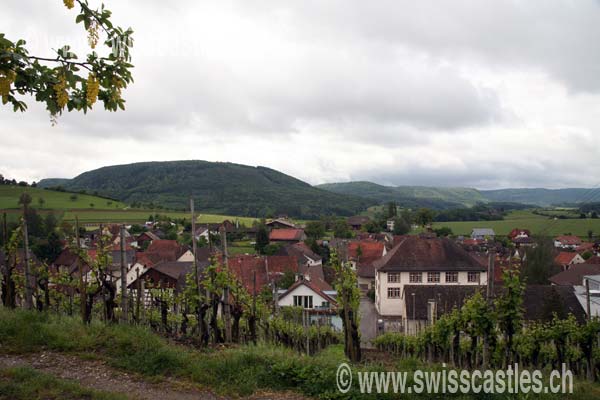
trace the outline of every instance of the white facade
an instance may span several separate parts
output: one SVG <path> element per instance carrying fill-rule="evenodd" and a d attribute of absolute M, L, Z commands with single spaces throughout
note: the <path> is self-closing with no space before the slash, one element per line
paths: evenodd
<path fill-rule="evenodd" d="M 303 308 L 312 309 L 319 307 L 323 307 L 325 304 L 328 308 L 330 304 L 330 300 L 323 297 L 319 294 L 307 286 L 302 284 L 295 288 L 285 296 L 279 299 L 278 304 L 280 307 L 287 306 L 298 306 L 298 302 L 301 298 Z M 308 301 L 305 304 L 305 299 Z"/>
<path fill-rule="evenodd" d="M 411 294 L 403 292 L 405 285 L 466 285 L 483 286 L 487 285 L 487 271 L 417 271 L 387 272 L 377 271 L 375 279 L 375 288 L 376 298 L 375 305 L 377 310 L 380 315 L 385 316 L 404 317 L 405 307 L 405 298 Z M 416 281 L 418 276 L 413 274 L 420 274 L 420 282 Z"/>

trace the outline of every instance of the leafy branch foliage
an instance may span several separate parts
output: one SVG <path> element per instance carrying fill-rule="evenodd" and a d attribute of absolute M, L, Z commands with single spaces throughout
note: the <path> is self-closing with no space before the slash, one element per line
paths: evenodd
<path fill-rule="evenodd" d="M 122 92 L 132 81 L 130 48 L 133 42 L 131 28 L 125 29 L 113 25 L 110 20 L 112 12 L 102 6 L 98 9 L 92 9 L 87 0 L 63 0 L 68 9 L 75 9 L 75 2 L 80 8 L 74 22 L 78 24 L 82 23 L 88 35 L 88 42 L 92 51 L 81 61 L 68 44 L 55 51 L 55 56 L 45 57 L 30 54 L 23 39 L 9 40 L 4 33 L 0 33 L 0 96 L 4 105 L 11 104 L 14 111 L 25 111 L 28 105 L 21 99 L 26 95 L 34 96 L 36 101 L 44 103 L 53 120 L 66 109 L 88 112 L 98 100 L 102 101 L 105 109 L 110 111 L 125 110 L 125 101 L 122 97 Z M 102 35 L 104 46 L 110 51 L 101 57 L 95 50 Z"/>

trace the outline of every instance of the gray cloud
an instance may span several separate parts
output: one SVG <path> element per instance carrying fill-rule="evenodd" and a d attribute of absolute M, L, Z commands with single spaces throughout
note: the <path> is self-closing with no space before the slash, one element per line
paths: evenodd
<path fill-rule="evenodd" d="M 53 128 L 44 109 L 30 101 L 30 111 L 22 116 L 0 106 L 0 173 L 28 180 L 52 176 L 73 176 L 90 168 L 133 161 L 195 158 L 268 165 L 313 183 L 336 180 L 369 179 L 383 183 L 490 187 L 499 186 L 571 186 L 596 184 L 586 171 L 597 169 L 599 114 L 600 60 L 594 40 L 600 33 L 598 2 L 514 1 L 399 2 L 390 0 L 374 3 L 341 1 L 268 1 L 257 4 L 239 0 L 212 2 L 183 1 L 174 3 L 140 0 L 127 2 L 107 1 L 117 23 L 135 28 L 134 68 L 135 83 L 125 92 L 127 112 L 111 113 L 97 109 L 87 115 L 66 113 Z M 48 55 L 48 49 L 68 42 L 82 55 L 86 50 L 84 31 L 72 22 L 75 14 L 58 3 L 32 0 L 4 0 L 0 24 L 9 37 L 26 37 L 35 50 Z"/>

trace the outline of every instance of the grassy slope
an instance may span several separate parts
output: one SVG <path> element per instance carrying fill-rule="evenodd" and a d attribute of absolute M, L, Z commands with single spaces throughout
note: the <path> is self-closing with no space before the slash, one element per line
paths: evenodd
<path fill-rule="evenodd" d="M 259 390 L 293 390 L 322 399 L 428 398 L 411 395 L 392 396 L 376 395 L 369 396 L 361 394 L 355 383 L 348 395 L 341 395 L 336 388 L 336 371 L 341 362 L 346 362 L 341 346 L 333 346 L 313 357 L 302 355 L 290 350 L 266 345 L 233 347 L 220 350 L 199 351 L 171 344 L 142 327 L 113 325 L 108 326 L 95 322 L 86 327 L 76 318 L 49 316 L 39 312 L 9 311 L 0 307 L 0 341 L 3 350 L 15 353 L 36 352 L 42 349 L 75 353 L 88 357 L 102 357 L 112 366 L 150 376 L 177 376 L 212 388 L 222 393 L 242 395 L 248 395 Z M 574 396 L 538 396 L 545 398 L 598 398 L 598 385 L 576 381 Z M 419 363 L 413 360 L 401 360 L 389 368 L 398 371 L 410 371 L 417 368 L 430 370 L 438 367 Z M 383 370 L 380 364 L 366 364 L 359 366 L 354 366 L 354 370 L 372 371 Z M 463 395 L 463 399 L 478 398 L 478 395 Z"/>
<path fill-rule="evenodd" d="M 446 222 L 434 223 L 435 228 L 446 226 L 452 229 L 454 234 L 463 235 L 470 235 L 472 228 L 492 228 L 499 235 L 505 235 L 515 228 L 530 229 L 533 234 L 542 234 L 553 236 L 569 233 L 583 237 L 587 237 L 588 230 L 592 230 L 595 234 L 600 234 L 600 219 L 563 219 L 553 220 L 546 217 L 533 214 L 531 211 L 524 210 L 511 212 L 503 221 Z"/>
<path fill-rule="evenodd" d="M 100 400 L 125 400 L 126 396 L 93 390 L 85 388 L 74 382 L 56 378 L 50 375 L 44 374 L 27 367 L 18 367 L 0 370 L 0 400 L 75 400 L 79 399 Z"/>
<path fill-rule="evenodd" d="M 95 208 L 113 209 L 121 209 L 125 207 L 124 203 L 109 200 L 95 196 L 87 195 L 77 194 L 77 199 L 74 201 L 70 199 L 71 193 L 52 191 L 38 188 L 4 185 L 0 185 L 0 209 L 15 209 L 19 207 L 18 202 L 20 195 L 24 192 L 29 193 L 32 198 L 32 205 L 37 208 L 39 205 L 39 198 L 43 198 L 45 202 L 42 208 L 47 209 L 61 210 L 74 209 L 88 209 L 93 202 Z"/>

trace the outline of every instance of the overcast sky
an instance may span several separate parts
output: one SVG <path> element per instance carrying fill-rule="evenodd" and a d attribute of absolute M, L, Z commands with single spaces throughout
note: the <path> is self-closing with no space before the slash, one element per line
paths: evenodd
<path fill-rule="evenodd" d="M 134 28 L 134 84 L 124 92 L 127 111 L 109 114 L 98 107 L 90 114 L 65 113 L 54 128 L 44 107 L 29 100 L 29 112 L 16 114 L 0 105 L 0 174 L 18 179 L 37 180 L 47 177 L 73 177 L 85 171 L 107 165 L 156 160 L 198 159 L 268 166 L 314 184 L 363 179 L 391 185 L 415 184 L 488 188 L 513 187 L 591 187 L 600 184 L 600 2 L 583 0 L 461 1 L 361 1 L 339 0 L 206 1 L 104 0 L 118 25 Z M 1 0 L 0 29 L 11 39 L 26 38 L 34 55 L 51 55 L 49 49 L 71 44 L 81 56 L 88 51 L 82 25 L 74 25 L 75 10 L 67 10 L 60 0 Z"/>

